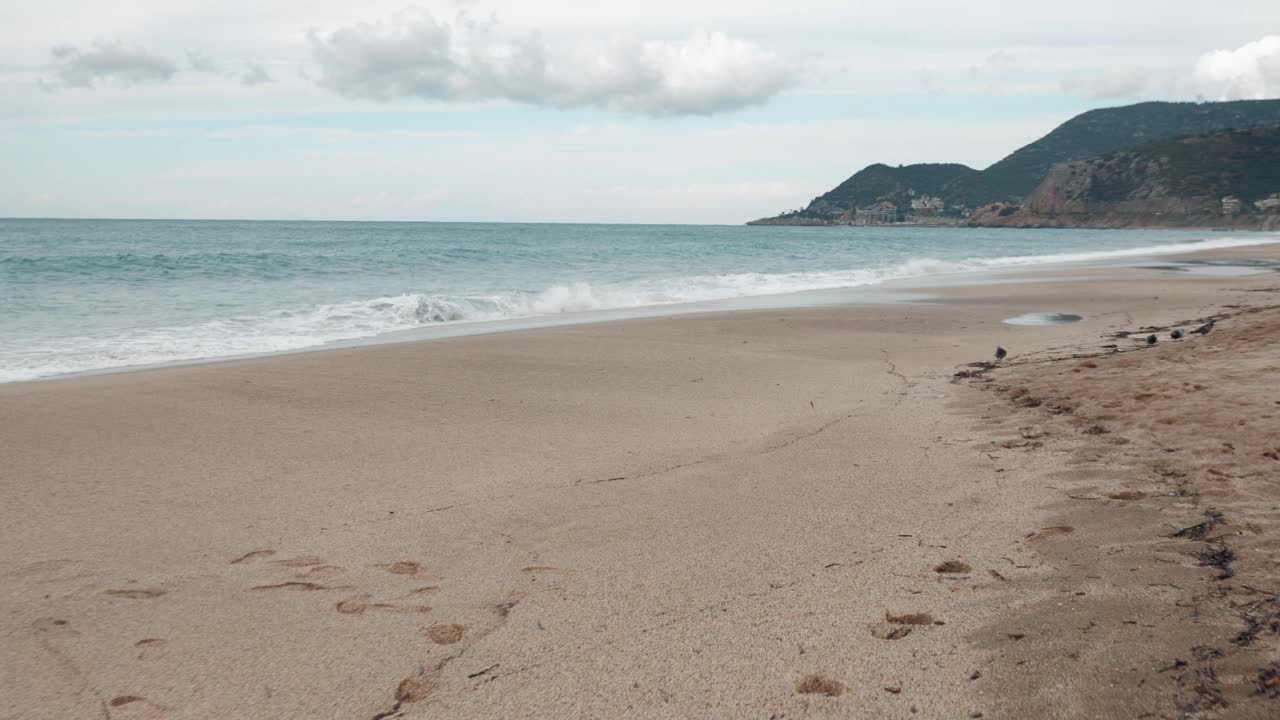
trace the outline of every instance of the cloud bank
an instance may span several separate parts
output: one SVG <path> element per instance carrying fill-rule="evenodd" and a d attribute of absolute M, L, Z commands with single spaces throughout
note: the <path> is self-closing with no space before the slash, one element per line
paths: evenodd
<path fill-rule="evenodd" d="M 190 50 L 186 52 L 189 69 L 194 72 L 211 73 L 216 73 L 218 69 L 217 63 L 210 57 L 201 51 L 197 50 Z"/>
<path fill-rule="evenodd" d="M 50 66 L 51 76 L 43 79 L 42 84 L 49 89 L 74 88 L 90 88 L 101 82 L 127 86 L 141 84 L 166 82 L 179 70 L 175 64 L 163 58 L 149 54 L 141 48 L 130 48 L 117 43 L 97 43 L 84 50 L 68 45 L 54 47 L 51 51 L 52 61 Z"/>
<path fill-rule="evenodd" d="M 266 70 L 261 64 L 254 62 L 249 62 L 240 78 L 241 84 L 248 86 L 254 86 L 273 82 L 273 78 L 268 74 Z"/>
<path fill-rule="evenodd" d="M 1195 83 L 1203 96 L 1223 100 L 1264 99 L 1280 97 L 1280 35 L 1272 35 L 1244 45 L 1234 50 L 1218 50 L 1203 54 L 1196 64 L 1194 75 Z"/>
<path fill-rule="evenodd" d="M 641 42 L 615 41 L 594 49 L 551 48 L 538 33 L 512 37 L 501 32 L 496 21 L 476 22 L 463 15 L 452 22 L 436 20 L 427 12 L 405 13 L 390 22 L 352 24 L 326 35 L 310 32 L 309 40 L 320 70 L 318 84 L 347 97 L 385 102 L 402 98 L 454 101 L 508 100 L 540 107 L 561 108 L 595 107 L 648 116 L 709 115 L 761 104 L 793 82 L 792 69 L 781 57 L 755 44 L 718 33 L 699 32 L 679 42 Z"/>
<path fill-rule="evenodd" d="M 1091 84 L 1092 97 L 1099 99 L 1119 99 L 1132 97 L 1141 93 L 1145 88 L 1148 82 L 1147 71 L 1139 67 L 1120 67 L 1111 70 L 1095 78 Z"/>
<path fill-rule="evenodd" d="M 1100 100 L 1122 100 L 1141 95 L 1151 83 L 1148 70 L 1140 67 L 1129 67 L 1113 67 L 1094 74 L 1079 74 L 1064 78 L 1060 84 L 1064 91 L 1079 96 Z"/>

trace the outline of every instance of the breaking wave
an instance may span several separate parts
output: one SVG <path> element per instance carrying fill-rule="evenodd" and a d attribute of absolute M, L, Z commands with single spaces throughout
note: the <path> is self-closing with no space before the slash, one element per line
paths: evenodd
<path fill-rule="evenodd" d="M 981 258 L 957 261 L 917 258 L 886 268 L 814 272 L 717 274 L 613 283 L 567 283 L 535 291 L 466 295 L 411 293 L 230 318 L 196 324 L 145 329 L 103 337 L 67 337 L 24 348 L 0 348 L 0 383 L 93 370 L 298 350 L 344 340 L 353 340 L 448 323 L 467 323 L 641 307 L 653 307 L 872 285 L 894 279 L 1058 263 L 1099 261 L 1277 242 L 1275 235 L 1255 238 L 1225 238 L 1121 250 Z"/>

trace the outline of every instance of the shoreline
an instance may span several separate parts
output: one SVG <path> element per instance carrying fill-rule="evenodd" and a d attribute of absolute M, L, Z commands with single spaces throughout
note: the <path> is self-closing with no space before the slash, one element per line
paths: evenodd
<path fill-rule="evenodd" d="M 1169 245 L 1129 249 L 993 259 L 1001 261 L 1026 260 L 1022 262 L 886 278 L 861 285 L 804 290 L 775 294 L 751 295 L 708 301 L 650 305 L 583 311 L 563 314 L 440 323 L 277 351 L 184 359 L 164 362 L 102 367 L 0 382 L 0 386 L 17 383 L 54 381 L 111 374 L 139 372 L 375 346 L 584 325 L 703 314 L 799 309 L 809 307 L 886 305 L 929 301 L 939 290 L 971 284 L 998 284 L 1009 281 L 1007 276 L 1025 272 L 1049 273 L 1100 268 L 1122 268 L 1138 263 L 1238 248 L 1247 248 L 1280 243 L 1280 232 L 1268 240 L 1242 240 L 1224 244 L 1210 237 L 1193 243 L 1213 247 L 1184 249 Z M 967 261 L 980 265 L 992 258 Z"/>
<path fill-rule="evenodd" d="M 1079 224 L 1073 224 L 1077 217 L 1065 216 L 1054 216 L 1016 217 L 1012 219 L 1025 224 L 1010 222 L 998 222 L 970 223 L 966 217 L 955 222 L 900 222 L 863 225 L 815 220 L 811 222 L 769 222 L 775 218 L 765 218 L 741 223 L 745 226 L 764 227 L 809 227 L 914 228 L 999 229 L 1022 230 L 1075 230 L 1174 231 L 1274 233 L 1279 226 L 1273 216 L 1261 215 L 1245 218 L 1255 221 L 1238 225 L 1195 225 L 1146 223 L 1130 225 L 1123 219 L 1112 218 L 1111 222 L 1085 220 Z"/>
<path fill-rule="evenodd" d="M 1147 583 L 1213 589 L 1215 572 L 1142 536 L 1142 530 L 1203 515 L 1203 505 L 1157 506 L 1146 500 L 1074 500 L 1075 484 L 1132 481 L 1162 428 L 1134 414 L 1102 421 L 1082 404 L 1078 417 L 1029 419 L 1007 396 L 951 381 L 956 370 L 989 357 L 995 343 L 1010 348 L 1011 367 L 994 373 L 1001 385 L 1040 383 L 1072 395 L 1130 396 L 1127 385 L 1175 376 L 1134 362 L 1165 359 L 1179 373 L 1242 356 L 1267 365 L 1266 337 L 1239 336 L 1280 288 L 1277 273 L 1222 277 L 1132 266 L 1074 270 L 1017 269 L 1019 282 L 941 287 L 930 304 L 756 310 L 677 316 L 345 349 L 0 386 L 0 544 L 0 631 L 10 640 L 0 654 L 0 683 L 11 706 L 34 718 L 123 717 L 575 717 L 630 716 L 1121 717 L 1172 711 L 1214 661 L 1192 658 L 1191 647 L 1235 629 L 1221 608 Z M 1136 339 L 1106 336 L 1201 317 L 1238 305 L 1209 338 L 1104 356 L 1124 362 L 1091 376 L 1024 361 L 1143 347 Z M 1204 624 L 1129 625 L 1135 606 L 1175 614 L 1184 600 L 1204 608 Z M 1231 665 L 1217 686 L 1238 707 L 1268 709 L 1244 693 L 1259 679 Z M 1009 326 L 1004 318 L 1056 309 L 1085 317 L 1072 325 Z M 1280 260 L 1275 244 L 1213 251 L 1207 258 Z M 1267 589 L 1270 555 L 1250 550 L 1251 585 Z M 1222 494 L 1211 498 L 1237 529 L 1266 518 L 1241 514 Z M 1112 426 L 1107 434 L 1061 431 L 1054 423 L 1087 419 Z M 1235 425 L 1241 449 L 1257 430 Z M 1090 522 L 1091 503 L 1115 503 Z M 1178 363 L 1183 352 L 1205 354 L 1199 363 Z M 1245 387 L 1219 370 L 1222 388 Z M 1141 572 L 1122 562 L 1142 552 Z M 1215 404 L 1187 409 L 1208 418 Z"/>

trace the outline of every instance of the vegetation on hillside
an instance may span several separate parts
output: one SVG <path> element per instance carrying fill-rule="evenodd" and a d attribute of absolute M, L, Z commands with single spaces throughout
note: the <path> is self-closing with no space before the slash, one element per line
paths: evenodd
<path fill-rule="evenodd" d="M 1022 199 L 1043 181 L 1053 167 L 1061 163 L 1085 159 L 1122 149 L 1182 136 L 1211 134 L 1233 129 L 1239 130 L 1280 124 L 1280 100 L 1201 103 L 1148 102 L 1127 106 L 1089 111 L 1071 119 L 1044 137 L 1018 150 L 965 182 L 949 189 L 949 195 L 968 201 L 961 203 L 972 207 L 992 202 Z"/>
<path fill-rule="evenodd" d="M 1058 164 L 1097 157 L 1108 153 L 1183 136 L 1194 136 L 1280 125 L 1280 100 L 1201 103 L 1148 102 L 1123 107 L 1092 110 L 1073 118 L 1038 140 L 1025 146 L 981 172 L 959 164 L 926 164 L 892 167 L 878 163 L 865 168 L 801 209 L 770 220 L 785 223 L 829 222 L 856 209 L 887 201 L 901 207 L 907 204 L 911 195 L 928 195 L 942 198 L 948 205 L 973 208 L 998 202 L 1019 201 L 1029 195 Z M 1197 152 L 1213 154 L 1217 146 L 1207 145 L 1197 150 L 1191 146 L 1178 148 L 1173 154 L 1185 160 L 1187 168 L 1194 166 Z M 1195 173 L 1186 168 L 1178 173 L 1188 178 Z"/>
<path fill-rule="evenodd" d="M 900 204 L 909 202 L 909 197 L 922 195 L 939 196 L 947 185 L 974 175 L 977 171 L 961 164 L 921 164 L 893 167 L 882 164 L 874 164 L 862 170 L 827 193 L 815 199 L 805 211 L 818 215 L 838 215 L 850 210 L 871 205 L 884 199 Z"/>
<path fill-rule="evenodd" d="M 1280 124 L 1270 127 L 1228 131 L 1158 141 L 1088 159 L 1057 165 L 1021 206 L 995 204 L 978 209 L 967 221 L 972 226 L 1035 227 L 1211 227 L 1267 230 L 1280 228 Z"/>
<path fill-rule="evenodd" d="M 1140 200 L 1159 197 L 1202 198 L 1216 206 L 1224 196 L 1233 196 L 1241 200 L 1246 211 L 1256 201 L 1280 192 L 1280 126 L 1247 130 L 1235 130 L 1209 135 L 1200 135 L 1150 143 L 1128 150 L 1108 153 L 1096 158 L 1067 165 L 1064 169 L 1069 175 L 1079 175 L 1084 191 L 1081 200 L 1088 203 L 1109 203 Z"/>

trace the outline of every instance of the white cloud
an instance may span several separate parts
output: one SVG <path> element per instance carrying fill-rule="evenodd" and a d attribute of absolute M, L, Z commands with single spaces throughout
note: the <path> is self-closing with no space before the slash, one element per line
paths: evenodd
<path fill-rule="evenodd" d="M 57 46 L 51 50 L 52 60 L 50 67 L 52 77 L 41 80 L 47 89 L 72 88 L 90 88 L 101 82 L 118 84 L 124 86 L 149 83 L 165 83 L 177 72 L 177 66 L 168 60 L 148 53 L 141 48 L 132 48 L 116 43 L 105 43 L 99 42 L 84 50 L 68 45 Z"/>
<path fill-rule="evenodd" d="M 982 75 L 1001 74 L 1015 68 L 1018 64 L 1018 59 L 1010 53 L 1004 50 L 998 50 L 987 57 L 981 64 L 969 66 L 969 74 L 974 77 Z"/>
<path fill-rule="evenodd" d="M 1096 78 L 1092 84 L 1092 94 L 1094 98 L 1103 99 L 1115 99 L 1132 97 L 1142 92 L 1147 82 L 1147 74 L 1144 69 L 1136 67 L 1116 68 L 1109 71 Z"/>
<path fill-rule="evenodd" d="M 273 79 L 261 64 L 254 62 L 250 62 L 246 64 L 246 68 L 240 79 L 241 84 L 251 86 L 273 82 Z"/>
<path fill-rule="evenodd" d="M 324 36 L 312 31 L 309 38 L 321 72 L 319 84 L 345 96 L 384 102 L 409 97 L 445 101 L 508 100 L 541 107 L 597 107 L 643 115 L 710 115 L 763 103 L 792 82 L 792 69 L 780 56 L 755 44 L 718 33 L 698 32 L 683 41 L 615 41 L 595 47 L 550 47 L 540 34 L 510 35 L 502 32 L 494 18 L 480 23 L 461 14 L 454 22 L 437 21 L 427 12 L 403 13 L 391 22 L 353 24 Z"/>
<path fill-rule="evenodd" d="M 1203 54 L 1196 64 L 1194 74 L 1195 83 L 1201 94 L 1207 97 L 1225 100 L 1280 98 L 1280 35 L 1270 35 L 1232 50 L 1217 50 Z"/>
<path fill-rule="evenodd" d="M 188 50 L 187 57 L 189 68 L 194 72 L 215 73 L 218 69 L 216 62 L 206 54 L 197 50 Z"/>
<path fill-rule="evenodd" d="M 1061 84 L 1063 90 L 1070 93 L 1099 100 L 1114 100 L 1132 98 L 1139 95 L 1149 86 L 1149 73 L 1143 67 L 1113 67 L 1091 74 L 1079 74 L 1065 78 Z"/>

